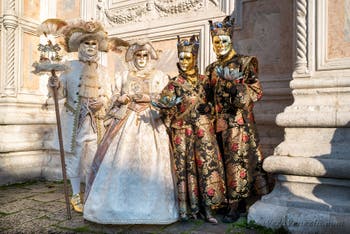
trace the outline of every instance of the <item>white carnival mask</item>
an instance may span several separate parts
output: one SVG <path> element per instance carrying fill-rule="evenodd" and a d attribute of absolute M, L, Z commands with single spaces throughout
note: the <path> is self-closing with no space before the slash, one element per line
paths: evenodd
<path fill-rule="evenodd" d="M 214 36 L 212 41 L 213 43 L 213 45 L 214 51 L 217 56 L 221 56 L 225 55 L 232 49 L 232 45 L 230 36 L 226 35 L 217 35 L 215 36 Z"/>
<path fill-rule="evenodd" d="M 150 59 L 150 56 L 148 51 L 146 50 L 139 50 L 134 53 L 133 61 L 135 66 L 138 70 L 144 70 L 147 65 Z"/>

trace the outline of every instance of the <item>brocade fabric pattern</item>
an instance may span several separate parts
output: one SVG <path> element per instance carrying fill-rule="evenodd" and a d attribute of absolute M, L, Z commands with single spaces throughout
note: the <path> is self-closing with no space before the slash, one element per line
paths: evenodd
<path fill-rule="evenodd" d="M 208 81 L 207 76 L 197 75 L 197 79 L 192 82 L 180 75 L 171 80 L 161 94 L 160 100 L 173 100 L 177 98 L 181 98 L 181 102 L 169 109 L 163 109 L 163 113 L 165 121 L 170 129 L 173 149 L 174 153 L 175 171 L 177 182 L 179 209 L 180 217 L 196 215 L 200 210 L 204 206 L 215 208 L 220 205 L 225 198 L 225 191 L 223 166 L 221 157 L 215 137 L 213 125 L 213 119 L 210 114 L 205 115 L 201 114 L 197 111 L 197 105 L 207 103 L 207 99 L 204 87 Z"/>
<path fill-rule="evenodd" d="M 218 60 L 207 67 L 206 74 L 208 75 L 213 92 L 213 97 L 215 105 L 215 115 L 217 120 L 223 120 L 228 128 L 216 134 L 222 135 L 217 139 L 222 139 L 223 153 L 223 158 L 225 166 L 227 192 L 229 201 L 235 201 L 247 197 L 251 194 L 254 177 L 257 173 L 258 166 L 261 166 L 263 158 L 261 152 L 259 144 L 259 139 L 256 128 L 253 111 L 254 102 L 260 100 L 262 96 L 262 89 L 258 77 L 258 63 L 256 58 L 254 57 L 237 54 L 230 54 L 226 57 Z M 234 76 L 231 80 L 220 77 L 217 71 L 218 67 L 223 68 L 227 67 Z M 231 91 L 233 86 L 235 86 L 235 91 Z"/>

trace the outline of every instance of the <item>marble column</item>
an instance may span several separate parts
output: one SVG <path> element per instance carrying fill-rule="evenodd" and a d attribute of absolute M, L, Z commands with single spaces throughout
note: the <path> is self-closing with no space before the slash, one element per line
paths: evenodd
<path fill-rule="evenodd" d="M 285 129 L 284 141 L 275 148 L 274 154 L 264 161 L 263 168 L 268 172 L 276 174 L 277 183 L 271 193 L 264 196 L 249 209 L 248 219 L 264 226 L 275 228 L 283 226 L 293 233 L 345 233 L 350 231 L 350 150 L 348 146 L 350 141 L 350 84 L 347 58 L 329 59 L 329 43 L 336 43 L 326 39 L 329 34 L 332 11 L 326 0 L 295 0 L 295 69 L 290 86 L 293 90 L 294 103 L 277 116 L 276 123 Z"/>

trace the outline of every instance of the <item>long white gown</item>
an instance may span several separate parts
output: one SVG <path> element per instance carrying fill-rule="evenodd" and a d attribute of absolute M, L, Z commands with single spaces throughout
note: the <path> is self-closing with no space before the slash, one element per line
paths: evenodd
<path fill-rule="evenodd" d="M 178 221 L 178 213 L 177 204 L 172 173 L 172 166 L 171 157 L 169 149 L 169 139 L 165 127 L 160 119 L 157 111 L 148 107 L 140 112 L 131 111 L 126 121 L 121 127 L 113 139 L 100 165 L 90 189 L 84 207 L 84 218 L 90 221 L 105 224 L 169 224 Z M 150 93 L 159 93 L 168 81 L 168 77 L 164 73 L 157 71 L 153 71 L 151 79 L 143 79 L 129 73 L 125 73 L 122 80 L 121 89 L 121 94 L 125 93 L 132 94 L 142 92 L 142 86 L 147 86 Z"/>

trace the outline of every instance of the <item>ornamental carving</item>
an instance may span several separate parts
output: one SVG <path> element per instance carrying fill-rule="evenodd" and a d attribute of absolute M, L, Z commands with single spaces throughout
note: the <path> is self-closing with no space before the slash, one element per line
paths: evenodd
<path fill-rule="evenodd" d="M 110 11 L 106 10 L 105 13 L 108 20 L 114 23 L 119 24 L 125 24 L 131 22 L 137 22 L 142 20 L 145 16 L 148 10 L 146 5 L 144 6 L 134 6 L 126 9 L 114 11 Z"/>
<path fill-rule="evenodd" d="M 208 0 L 180 0 L 176 1 L 172 0 L 151 0 L 137 5 L 135 4 L 130 6 L 123 9 L 113 10 L 108 10 L 101 7 L 101 5 L 98 6 L 98 10 L 106 15 L 106 17 L 111 23 L 118 24 L 124 24 L 134 22 L 140 22 L 146 20 L 152 20 L 157 18 L 196 11 L 204 7 L 204 6 Z M 212 2 L 216 4 L 216 1 Z"/>
<path fill-rule="evenodd" d="M 157 11 L 165 15 L 183 13 L 191 11 L 195 11 L 203 7 L 204 3 L 204 0 L 189 0 L 175 1 L 175 4 L 173 0 L 154 0 L 154 5 Z"/>

